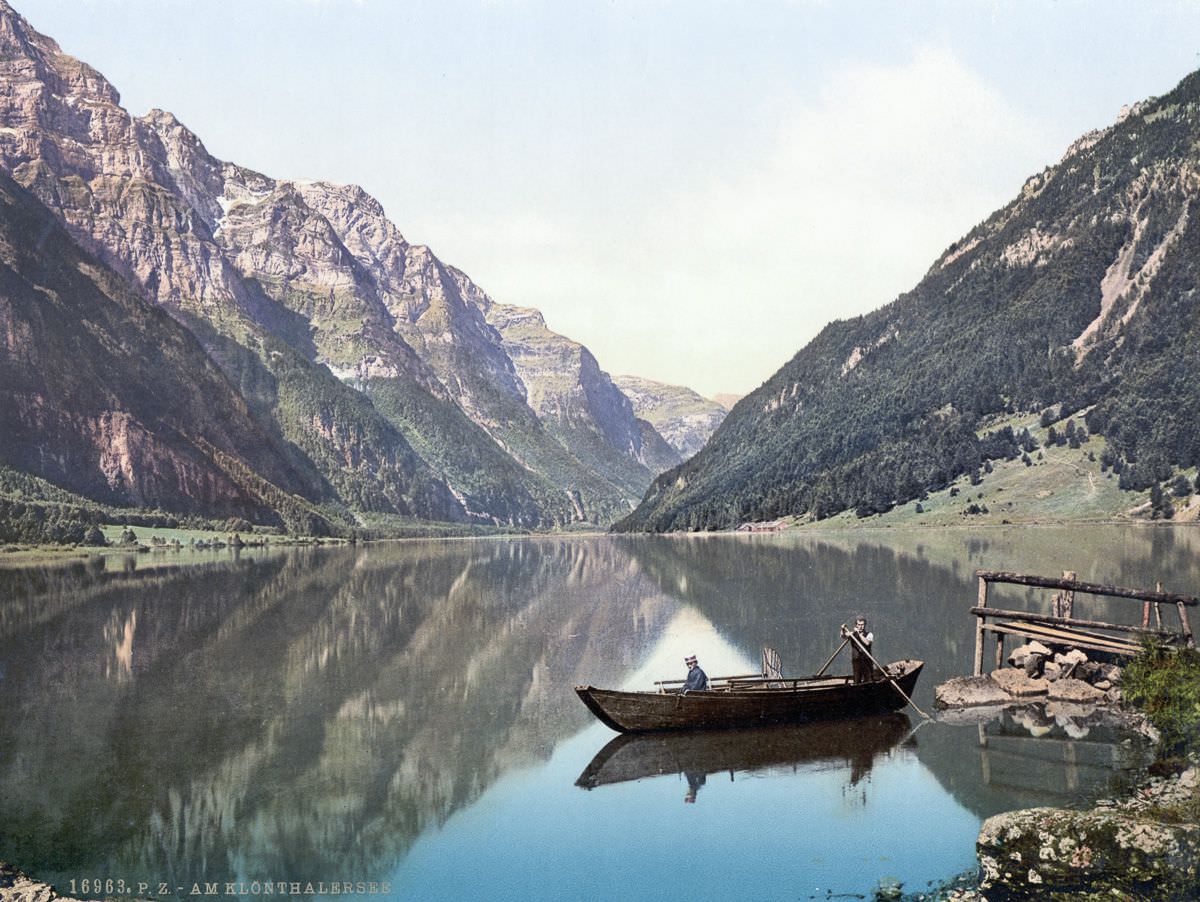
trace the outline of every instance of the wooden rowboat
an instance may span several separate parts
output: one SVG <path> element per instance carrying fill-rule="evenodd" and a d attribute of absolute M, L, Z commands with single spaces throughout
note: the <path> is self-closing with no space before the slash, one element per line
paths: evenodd
<path fill-rule="evenodd" d="M 711 681 L 708 690 L 682 692 L 679 688 L 664 688 L 657 692 L 608 690 L 589 686 L 575 686 L 575 691 L 593 714 L 609 727 L 620 732 L 645 732 L 667 730 L 706 730 L 740 728 L 785 723 L 793 723 L 895 711 L 907 705 L 924 662 L 905 659 L 885 666 L 886 677 L 855 685 L 848 676 L 783 679 L 772 677 L 731 678 Z"/>

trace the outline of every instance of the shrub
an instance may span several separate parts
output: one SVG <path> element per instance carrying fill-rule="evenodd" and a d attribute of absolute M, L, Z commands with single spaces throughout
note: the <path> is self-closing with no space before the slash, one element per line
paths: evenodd
<path fill-rule="evenodd" d="M 1125 666 L 1122 682 L 1124 697 L 1131 704 L 1142 710 L 1161 735 L 1159 751 L 1160 758 L 1184 755 L 1200 738 L 1200 651 L 1193 649 L 1175 649 L 1148 641 L 1141 653 Z"/>

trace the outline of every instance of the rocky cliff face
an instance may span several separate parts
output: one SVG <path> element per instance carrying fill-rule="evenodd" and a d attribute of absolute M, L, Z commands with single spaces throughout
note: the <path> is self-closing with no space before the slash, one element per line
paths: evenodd
<path fill-rule="evenodd" d="M 527 402 L 547 429 L 579 459 L 590 463 L 599 471 L 608 474 L 625 492 L 638 487 L 644 472 L 658 473 L 681 460 L 652 428 L 648 430 L 638 419 L 629 400 L 600 367 L 587 348 L 548 329 L 539 310 L 496 304 L 485 296 L 479 301 L 488 323 L 497 330 L 526 393 Z"/>
<path fill-rule="evenodd" d="M 630 400 L 637 416 L 648 421 L 663 438 L 685 459 L 691 457 L 701 449 L 726 416 L 728 410 L 720 403 L 704 398 L 690 388 L 669 385 L 634 376 L 619 376 L 614 378 L 614 383 Z"/>
<path fill-rule="evenodd" d="M 306 498 L 322 500 L 323 488 L 313 470 L 294 466 L 284 446 L 255 422 L 242 398 L 187 331 L 148 304 L 121 279 L 74 244 L 55 217 L 6 174 L 0 173 L 0 378 L 6 396 L 0 408 L 0 458 L 9 465 L 44 476 L 59 485 L 107 503 L 133 507 L 171 507 L 183 502 L 191 509 L 214 516 L 237 516 L 304 529 L 316 529 L 321 518 Z"/>
<path fill-rule="evenodd" d="M 671 462 L 582 347 L 560 378 L 578 385 L 566 420 L 531 400 L 514 358 L 529 359 L 539 352 L 504 338 L 485 314 L 494 304 L 464 274 L 442 263 L 428 248 L 409 244 L 376 201 L 357 186 L 277 180 L 210 156 L 199 138 L 168 113 L 158 110 L 136 119 L 122 109 L 118 93 L 98 72 L 65 54 L 0 0 L 0 164 L 60 218 L 73 238 L 195 333 L 211 356 L 245 396 L 250 413 L 352 508 L 386 513 L 543 526 L 583 519 L 604 523 L 628 510 L 653 475 Z"/>

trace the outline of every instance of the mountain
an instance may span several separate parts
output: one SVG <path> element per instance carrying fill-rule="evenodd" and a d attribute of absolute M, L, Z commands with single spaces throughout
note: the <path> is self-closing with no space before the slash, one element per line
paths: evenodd
<path fill-rule="evenodd" d="M 53 215 L 6 174 L 0 173 L 0 381 L 5 387 L 5 402 L 0 408 L 0 426 L 7 463 L 22 470 L 44 474 L 53 483 L 110 505 L 153 508 L 185 502 L 190 509 L 215 517 L 241 517 L 312 532 L 322 520 L 306 497 L 321 500 L 324 491 L 315 472 L 294 466 L 285 447 L 255 422 L 241 397 L 188 331 L 144 300 L 120 278 L 76 246 Z M 453 500 L 446 492 L 446 506 L 422 512 L 451 517 Z M 392 459 L 398 479 L 412 476 L 401 461 Z"/>
<path fill-rule="evenodd" d="M 192 333 L 235 392 L 235 402 L 256 425 L 246 435 L 266 438 L 299 477 L 293 488 L 342 524 L 399 517 L 540 527 L 579 521 L 605 523 L 630 511 L 655 472 L 676 462 L 581 345 L 562 357 L 563 370 L 535 377 L 554 358 L 531 364 L 549 346 L 545 335 L 529 335 L 529 345 L 500 331 L 503 312 L 464 273 L 441 262 L 428 248 L 408 243 L 375 199 L 357 186 L 275 179 L 211 156 L 196 135 L 164 110 L 134 118 L 121 107 L 118 92 L 99 72 L 67 55 L 0 0 L 0 166 L 59 218 L 73 242 Z M 194 510 L 189 496 L 155 498 L 166 508 Z M 63 416 L 76 416 L 70 396 L 46 399 Z M 570 409 L 551 410 L 538 401 L 556 393 Z M 35 467 L 32 475 L 51 477 L 51 469 Z M 69 366 L 69 361 L 47 359 L 44 366 Z M 553 393 L 532 383 L 556 381 Z M 0 446 L 0 461 L 17 462 Z"/>
<path fill-rule="evenodd" d="M 527 402 L 553 436 L 579 459 L 608 474 L 624 490 L 644 491 L 643 472 L 658 473 L 681 462 L 682 458 L 651 425 L 637 415 L 633 404 L 601 367 L 587 348 L 548 329 L 539 310 L 496 304 L 484 295 L 479 300 L 487 322 L 496 328 L 527 392 Z"/>
<path fill-rule="evenodd" d="M 1029 178 L 1015 199 L 947 248 L 916 287 L 872 314 L 830 324 L 757 390 L 737 404 L 700 454 L 656 478 L 636 512 L 617 526 L 626 530 L 714 529 L 789 515 L 819 519 L 847 509 L 864 516 L 922 496 L 967 473 L 975 477 L 990 459 L 1019 457 L 1033 448 L 1003 420 L 1032 412 L 1064 435 L 1102 434 L 1107 442 L 1103 467 L 1118 472 L 1123 488 L 1145 490 L 1200 462 L 1200 391 L 1200 209 L 1200 73 L 1190 74 L 1169 94 L 1128 107 L 1114 125 L 1081 137 L 1058 163 Z"/>
<path fill-rule="evenodd" d="M 630 400 L 637 416 L 648 421 L 663 438 L 685 459 L 697 453 L 708 440 L 727 414 L 727 409 L 722 404 L 704 398 L 690 388 L 665 384 L 635 376 L 616 376 L 613 381 Z"/>

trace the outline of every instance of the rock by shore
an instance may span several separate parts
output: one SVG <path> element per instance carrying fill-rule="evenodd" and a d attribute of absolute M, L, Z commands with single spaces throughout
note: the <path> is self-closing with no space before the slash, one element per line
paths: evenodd
<path fill-rule="evenodd" d="M 36 881 L 0 861 L 0 902 L 78 902 L 80 901 L 58 894 L 51 886 Z"/>
<path fill-rule="evenodd" d="M 985 821 L 976 844 L 981 872 L 980 890 L 987 899 L 1025 900 L 1138 899 L 1163 901 L 1200 899 L 1200 826 L 1195 823 L 1200 770 L 1195 765 L 1173 778 L 1153 780 L 1127 800 L 1102 802 L 1086 812 L 1044 807 L 999 814 Z"/>
<path fill-rule="evenodd" d="M 999 814 L 984 822 L 976 843 L 981 876 L 977 896 L 968 891 L 954 898 L 980 900 L 1153 900 L 1157 902 L 1200 899 L 1200 761 L 1192 761 L 1192 767 L 1169 779 L 1153 778 L 1122 801 L 1105 800 L 1086 810 L 1036 807 Z M 1092 724 L 1101 723 L 1133 730 L 1157 742 L 1157 731 L 1137 712 L 1121 707 L 1121 668 L 1101 662 L 1089 661 L 1080 653 L 1055 654 L 1033 642 L 1013 653 L 1006 666 L 987 675 L 956 678 L 935 688 L 940 720 L 954 723 L 985 722 L 1006 711 L 1038 736 L 1042 724 L 1062 726 L 1069 736 L 1084 735 Z"/>

